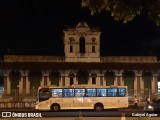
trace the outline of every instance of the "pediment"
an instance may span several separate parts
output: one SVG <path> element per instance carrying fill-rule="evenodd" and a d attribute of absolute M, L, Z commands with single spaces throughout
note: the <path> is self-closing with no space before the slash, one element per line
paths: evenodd
<path fill-rule="evenodd" d="M 80 21 L 76 27 L 77 31 L 79 29 L 88 29 L 86 30 L 90 29 L 86 22 L 82 21 L 81 23 Z"/>

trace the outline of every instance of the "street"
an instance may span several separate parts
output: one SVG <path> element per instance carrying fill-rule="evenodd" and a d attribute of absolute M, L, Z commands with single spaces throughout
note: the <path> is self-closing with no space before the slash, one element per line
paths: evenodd
<path fill-rule="evenodd" d="M 104 120 L 108 119 L 109 120 L 143 120 L 139 118 L 146 118 L 146 117 L 148 118 L 144 120 L 160 120 L 160 114 L 150 113 L 146 113 L 141 110 L 129 109 L 110 110 L 105 110 L 100 112 L 96 112 L 92 110 L 73 111 L 62 111 L 58 112 L 46 111 L 39 111 L 31 109 L 27 110 L 17 109 L 16 110 L 12 109 L 6 109 L 2 110 L 2 108 L 0 114 L 0 119 L 3 120 L 23 120 L 25 117 L 25 120 L 31 120 L 29 119 L 38 120 L 65 120 L 63 119 L 68 120 Z M 151 116 L 153 117 L 148 117 Z"/>

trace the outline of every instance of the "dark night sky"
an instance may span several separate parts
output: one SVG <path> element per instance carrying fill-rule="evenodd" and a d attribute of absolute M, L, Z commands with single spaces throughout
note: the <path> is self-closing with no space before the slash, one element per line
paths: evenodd
<path fill-rule="evenodd" d="M 100 27 L 101 32 L 101 56 L 118 56 L 146 55 L 153 55 L 160 56 L 160 28 L 156 27 L 152 21 L 148 20 L 144 14 L 136 17 L 133 21 L 126 24 L 119 22 L 113 20 L 109 13 L 105 12 L 91 16 L 89 10 L 86 8 L 81 8 L 81 0 L 26 0 L 21 0 L 17 1 L 13 0 L 1 0 L 0 3 L 0 43 L 0 54 L 14 54 L 37 55 L 64 55 L 63 48 L 63 29 L 67 26 L 76 26 L 80 20 L 85 20 L 90 27 Z"/>

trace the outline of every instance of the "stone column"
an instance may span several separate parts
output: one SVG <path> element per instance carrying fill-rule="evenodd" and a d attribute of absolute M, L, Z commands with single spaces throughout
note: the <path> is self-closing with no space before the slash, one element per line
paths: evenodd
<path fill-rule="evenodd" d="M 121 85 L 121 81 L 120 78 L 121 74 L 116 74 L 116 78 L 117 86 L 120 86 Z"/>
<path fill-rule="evenodd" d="M 116 74 L 117 79 L 116 77 L 117 81 L 116 79 L 117 82 L 118 87 L 119 86 L 123 86 L 124 84 L 124 82 L 122 78 L 122 74 Z"/>
<path fill-rule="evenodd" d="M 76 85 L 78 85 L 78 82 L 75 76 L 73 79 L 73 83 Z"/>
<path fill-rule="evenodd" d="M 103 77 L 101 74 L 100 78 L 102 81 L 103 86 L 106 86 L 106 82 L 104 74 Z"/>
<path fill-rule="evenodd" d="M 63 86 L 63 77 L 61 75 L 59 82 L 59 86 Z"/>
<path fill-rule="evenodd" d="M 7 94 L 10 94 L 11 92 L 11 79 L 10 81 L 9 76 L 7 76 Z"/>
<path fill-rule="evenodd" d="M 49 78 L 49 76 L 47 76 L 47 85 L 50 86 L 51 86 L 51 82 Z"/>
<path fill-rule="evenodd" d="M 25 71 L 21 71 L 21 78 L 23 82 L 22 84 L 23 88 L 22 88 L 24 92 L 22 93 L 29 94 L 30 92 L 30 81 L 28 80 L 28 76 L 29 70 L 23 70 Z"/>
<path fill-rule="evenodd" d="M 158 75 L 154 74 L 153 75 L 151 82 L 151 87 L 152 93 L 155 93 L 156 91 L 156 89 L 157 87 L 155 83 L 158 81 L 156 80 L 158 77 Z"/>
<path fill-rule="evenodd" d="M 103 78 L 102 78 L 99 76 L 97 76 L 96 79 L 96 85 L 103 85 Z"/>
<path fill-rule="evenodd" d="M 66 77 L 65 75 L 65 86 L 70 86 L 70 80 L 68 76 Z"/>
<path fill-rule="evenodd" d="M 44 86 L 47 86 L 47 76 L 44 76 Z"/>
<path fill-rule="evenodd" d="M 23 92 L 23 77 L 22 75 L 19 81 L 19 94 L 22 94 Z"/>
<path fill-rule="evenodd" d="M 124 81 L 121 73 L 120 78 L 120 85 L 123 86 L 124 86 Z"/>
<path fill-rule="evenodd" d="M 92 78 L 90 73 L 89 76 L 88 85 L 92 85 Z"/>
<path fill-rule="evenodd" d="M 7 92 L 7 76 L 4 76 L 4 93 L 6 96 Z"/>
<path fill-rule="evenodd" d="M 137 84 L 137 90 L 140 94 L 140 75 L 138 74 L 136 74 Z"/>
<path fill-rule="evenodd" d="M 136 73 L 134 81 L 134 93 L 137 94 L 138 92 L 137 84 L 138 82 L 138 77 Z"/>
<path fill-rule="evenodd" d="M 26 76 L 22 76 L 23 78 L 23 93 L 26 94 Z"/>
<path fill-rule="evenodd" d="M 28 78 L 28 76 L 26 76 L 26 94 L 30 94 L 30 82 Z"/>
<path fill-rule="evenodd" d="M 49 75 L 49 71 L 45 70 L 43 70 L 42 73 L 42 79 L 40 83 L 40 86 L 44 86 L 48 85 L 47 75 L 48 77 Z"/>
<path fill-rule="evenodd" d="M 40 86 L 44 86 L 44 76 L 42 76 L 42 79 L 40 83 Z"/>
<path fill-rule="evenodd" d="M 142 74 L 140 74 L 140 92 L 143 93 L 144 93 L 144 80 Z"/>
<path fill-rule="evenodd" d="M 117 78 L 119 77 L 115 76 L 114 83 L 115 86 L 118 86 L 118 79 Z"/>
<path fill-rule="evenodd" d="M 155 84 L 154 82 L 155 86 L 155 92 L 158 92 L 158 75 L 156 75 L 155 80 Z"/>

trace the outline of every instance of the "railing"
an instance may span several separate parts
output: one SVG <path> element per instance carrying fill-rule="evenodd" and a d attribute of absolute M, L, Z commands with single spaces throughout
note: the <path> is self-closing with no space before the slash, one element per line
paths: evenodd
<path fill-rule="evenodd" d="M 5 55 L 4 57 L 4 61 L 7 62 L 36 62 L 34 61 L 39 62 L 64 62 L 65 61 L 65 57 L 61 56 L 34 56 L 20 55 Z"/>
<path fill-rule="evenodd" d="M 158 93 L 156 91 L 158 90 L 152 91 L 151 89 L 137 90 L 139 91 L 131 89 L 129 90 L 128 91 L 128 99 L 129 105 L 133 105 L 136 103 L 134 102 L 135 96 L 136 96 L 138 100 L 138 106 L 144 106 L 146 103 L 146 98 L 149 97 L 152 103 L 152 100 L 157 98 L 156 94 L 154 93 Z"/>
<path fill-rule="evenodd" d="M 28 91 L 25 91 L 19 92 L 19 90 L 12 90 L 9 92 L 5 91 L 5 92 L 0 94 L 0 102 L 29 102 L 27 101 L 32 102 L 37 100 L 37 90 L 30 90 L 28 94 Z"/>
<path fill-rule="evenodd" d="M 157 57 L 153 56 L 110 56 L 108 57 L 103 57 L 99 58 L 101 59 L 101 62 L 118 62 L 133 63 L 156 63 L 157 61 Z"/>
<path fill-rule="evenodd" d="M 35 108 L 35 102 L 0 102 L 0 108 L 14 108 L 12 109 L 17 108 Z"/>

